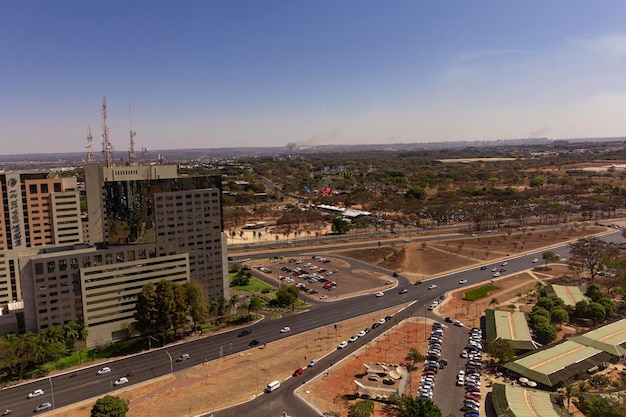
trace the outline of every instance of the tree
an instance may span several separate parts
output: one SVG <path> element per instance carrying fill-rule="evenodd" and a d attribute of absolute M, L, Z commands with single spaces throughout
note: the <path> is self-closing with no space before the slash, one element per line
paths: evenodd
<path fill-rule="evenodd" d="M 393 396 L 390 400 L 391 405 L 385 409 L 385 413 L 390 416 L 399 417 L 442 417 L 442 413 L 438 406 L 433 402 L 431 400 L 419 399 L 409 396 L 404 395 L 400 397 Z"/>
<path fill-rule="evenodd" d="M 415 349 L 411 348 L 408 352 L 406 357 L 405 358 L 409 366 L 410 371 L 414 369 L 416 363 L 422 362 L 425 360 L 425 356 Z"/>
<path fill-rule="evenodd" d="M 152 334 L 158 330 L 158 310 L 156 290 L 155 285 L 151 282 L 144 285 L 137 297 L 135 317 L 137 329 L 142 332 Z"/>
<path fill-rule="evenodd" d="M 592 320 L 594 324 L 604 321 L 606 317 L 606 311 L 604 307 L 599 303 L 593 302 L 589 302 L 587 316 Z"/>
<path fill-rule="evenodd" d="M 553 300 L 547 297 L 542 297 L 537 300 L 535 306 L 544 308 L 545 310 L 550 311 L 554 308 L 554 304 Z"/>
<path fill-rule="evenodd" d="M 290 306 L 294 303 L 297 298 L 299 293 L 299 289 L 294 286 L 281 286 L 276 292 L 276 304 L 280 307 L 286 307 Z"/>
<path fill-rule="evenodd" d="M 248 317 L 250 317 L 252 311 L 256 313 L 259 309 L 263 308 L 263 301 L 257 297 L 251 297 L 249 302 L 248 305 Z"/>
<path fill-rule="evenodd" d="M 371 400 L 359 400 L 349 406 L 348 417 L 371 417 L 374 412 L 374 402 Z"/>
<path fill-rule="evenodd" d="M 206 298 L 206 294 L 200 282 L 196 280 L 192 280 L 189 282 L 184 284 L 185 293 L 187 299 L 188 313 L 192 321 L 194 330 L 196 329 L 198 324 L 202 324 L 206 322 L 208 314 L 208 304 Z"/>
<path fill-rule="evenodd" d="M 595 237 L 584 238 L 570 244 L 570 258 L 566 261 L 571 265 L 582 265 L 589 273 L 592 280 L 602 269 L 613 252 L 609 244 L 606 242 Z"/>
<path fill-rule="evenodd" d="M 589 303 L 585 300 L 581 300 L 576 303 L 575 307 L 574 312 L 575 317 L 580 318 L 586 317 L 587 315 L 588 309 L 588 305 Z"/>
<path fill-rule="evenodd" d="M 550 312 L 551 318 L 551 322 L 560 325 L 563 323 L 567 323 L 569 320 L 569 316 L 566 310 L 560 307 L 554 307 Z"/>
<path fill-rule="evenodd" d="M 485 342 L 484 350 L 492 357 L 498 360 L 499 364 L 507 362 L 511 360 L 515 357 L 515 348 L 511 343 L 504 339 L 500 338 Z"/>
<path fill-rule="evenodd" d="M 592 283 L 587 288 L 585 295 L 591 299 L 592 301 L 596 301 L 597 302 L 600 298 L 604 297 L 604 295 L 599 285 Z"/>
<path fill-rule="evenodd" d="M 560 256 L 552 251 L 547 251 L 543 253 L 542 258 L 544 261 L 544 266 L 548 267 L 547 266 L 548 262 L 557 262 L 560 260 Z"/>
<path fill-rule="evenodd" d="M 347 221 L 339 217 L 335 217 L 332 221 L 332 231 L 338 234 L 343 234 L 347 233 L 350 229 L 350 223 Z"/>
<path fill-rule="evenodd" d="M 551 342 L 556 339 L 557 335 L 556 329 L 554 327 L 546 317 L 540 316 L 535 321 L 531 323 L 533 328 L 534 335 L 537 342 L 543 345 L 545 345 Z"/>
<path fill-rule="evenodd" d="M 91 410 L 90 417 L 125 417 L 128 410 L 128 405 L 125 400 L 119 397 L 115 396 L 108 395 L 98 399 L 94 405 Z"/>
<path fill-rule="evenodd" d="M 187 296 L 185 288 L 181 285 L 172 283 L 173 300 L 172 309 L 170 313 L 170 319 L 175 335 L 179 329 L 184 329 L 188 323 L 188 311 Z"/>

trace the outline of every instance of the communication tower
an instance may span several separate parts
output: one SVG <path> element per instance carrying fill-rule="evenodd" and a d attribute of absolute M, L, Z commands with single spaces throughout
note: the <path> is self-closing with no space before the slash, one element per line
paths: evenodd
<path fill-rule="evenodd" d="M 135 165 L 137 164 L 137 160 L 135 152 L 134 145 L 135 145 L 134 138 L 136 135 L 136 131 L 133 131 L 132 126 L 132 118 L 131 107 L 129 103 L 129 117 L 130 135 L 130 139 L 129 160 L 129 165 Z"/>
<path fill-rule="evenodd" d="M 87 162 L 93 162 L 95 161 L 93 149 L 93 137 L 91 131 L 90 126 L 88 127 L 87 144 L 86 148 L 87 150 Z"/>
<path fill-rule="evenodd" d="M 110 168 L 112 165 L 112 161 L 113 147 L 109 140 L 109 130 L 108 126 L 107 117 L 106 96 L 103 96 L 102 112 L 103 122 L 102 126 L 103 130 L 102 152 L 105 156 L 105 166 Z"/>

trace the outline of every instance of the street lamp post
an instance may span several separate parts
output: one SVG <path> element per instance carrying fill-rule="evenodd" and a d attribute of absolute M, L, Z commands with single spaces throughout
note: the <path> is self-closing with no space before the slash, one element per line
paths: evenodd
<path fill-rule="evenodd" d="M 49 382 L 51 391 L 52 401 L 52 408 L 54 409 L 55 407 L 54 394 L 52 382 L 51 377 L 49 377 Z"/>
<path fill-rule="evenodd" d="M 174 374 L 173 373 L 173 361 L 172 357 L 168 351 L 166 349 L 165 351 L 167 354 L 169 358 L 170 362 L 170 373 Z"/>

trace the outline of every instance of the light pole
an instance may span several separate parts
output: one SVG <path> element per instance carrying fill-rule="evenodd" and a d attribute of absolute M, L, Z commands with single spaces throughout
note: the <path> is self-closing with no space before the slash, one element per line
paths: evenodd
<path fill-rule="evenodd" d="M 51 377 L 49 377 L 49 382 L 51 391 L 52 401 L 52 408 L 54 409 L 55 407 L 54 394 L 52 382 Z"/>
<path fill-rule="evenodd" d="M 149 343 L 149 351 L 151 348 L 151 341 L 153 340 L 158 343 L 158 339 L 155 338 L 149 335 L 148 337 Z"/>
<path fill-rule="evenodd" d="M 166 349 L 165 351 L 167 354 L 169 358 L 170 362 L 170 373 L 174 374 L 173 373 L 173 361 L 172 357 L 168 351 Z"/>

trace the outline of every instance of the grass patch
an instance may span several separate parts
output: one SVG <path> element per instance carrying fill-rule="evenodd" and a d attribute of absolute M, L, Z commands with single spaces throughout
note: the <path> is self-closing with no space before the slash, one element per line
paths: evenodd
<path fill-rule="evenodd" d="M 462 299 L 466 301 L 474 301 L 481 298 L 488 296 L 489 292 L 500 288 L 498 286 L 490 285 L 485 285 L 478 288 L 467 291 Z"/>
<path fill-rule="evenodd" d="M 269 292 L 275 288 L 255 278 L 252 278 L 247 285 L 243 286 L 233 286 L 229 288 L 240 291 L 257 292 Z"/>

